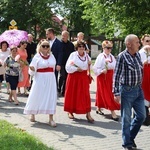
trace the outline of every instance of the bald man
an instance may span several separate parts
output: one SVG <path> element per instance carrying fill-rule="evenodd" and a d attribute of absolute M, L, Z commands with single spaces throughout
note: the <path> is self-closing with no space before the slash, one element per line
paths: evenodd
<path fill-rule="evenodd" d="M 28 57 L 27 58 L 28 63 L 30 64 L 31 61 L 36 52 L 36 47 L 37 47 L 36 43 L 33 42 L 33 35 L 32 34 L 28 34 L 27 48 L 26 46 L 26 48 Z"/>
<path fill-rule="evenodd" d="M 69 36 L 69 32 L 67 31 L 62 31 L 61 37 L 62 35 L 62 40 L 63 54 L 62 63 L 61 67 L 59 80 L 58 87 L 59 96 L 64 96 L 65 92 L 65 89 L 66 81 L 68 73 L 66 71 L 65 66 L 69 56 L 70 56 L 70 55 L 74 50 L 74 45 L 68 40 Z"/>
<path fill-rule="evenodd" d="M 117 102 L 121 102 L 121 108 L 122 128 L 122 135 L 123 143 L 122 145 L 125 150 L 132 150 L 136 148 L 137 147 L 134 141 L 135 138 L 139 131 L 141 126 L 145 119 L 146 115 L 146 113 L 144 103 L 144 97 L 143 92 L 141 88 L 141 84 L 143 75 L 143 66 L 141 60 L 140 55 L 138 52 L 140 44 L 137 36 L 133 34 L 131 34 L 126 36 L 125 41 L 126 49 L 118 55 L 116 66 L 114 74 L 114 81 L 113 85 L 114 89 L 114 97 Z M 132 121 L 131 117 L 133 108 L 135 115 Z"/>

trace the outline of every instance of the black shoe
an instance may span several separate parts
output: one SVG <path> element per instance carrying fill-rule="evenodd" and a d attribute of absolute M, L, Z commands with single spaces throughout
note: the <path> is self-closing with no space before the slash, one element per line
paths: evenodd
<path fill-rule="evenodd" d="M 145 107 L 146 113 L 146 118 L 144 122 L 143 121 L 143 125 L 148 126 L 150 125 L 150 120 L 149 113 L 149 109 L 146 105 Z"/>
<path fill-rule="evenodd" d="M 96 110 L 96 113 L 100 115 L 104 115 L 104 113 L 100 110 Z"/>
<path fill-rule="evenodd" d="M 124 150 L 135 150 L 131 147 L 124 147 Z"/>
<path fill-rule="evenodd" d="M 119 120 L 119 118 L 117 117 L 115 118 L 111 117 L 111 119 L 118 122 Z"/>
<path fill-rule="evenodd" d="M 145 122 L 144 120 L 143 125 L 148 126 L 150 125 L 150 118 L 148 117 L 146 117 Z"/>
<path fill-rule="evenodd" d="M 133 146 L 132 147 L 133 149 L 137 149 L 137 145 L 135 143 L 133 139 L 132 143 L 133 141 Z"/>

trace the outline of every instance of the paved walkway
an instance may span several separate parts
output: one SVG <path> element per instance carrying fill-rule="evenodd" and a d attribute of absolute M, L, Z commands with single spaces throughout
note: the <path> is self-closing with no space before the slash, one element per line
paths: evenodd
<path fill-rule="evenodd" d="M 48 115 L 37 115 L 36 118 L 37 122 L 33 123 L 29 121 L 29 116 L 23 115 L 23 111 L 27 98 L 25 97 L 19 97 L 20 105 L 16 107 L 14 104 L 7 101 L 8 96 L 6 93 L 2 93 L 2 98 L 0 101 L 0 119 L 4 119 L 13 124 L 17 127 L 25 130 L 29 133 L 39 138 L 42 142 L 46 144 L 50 147 L 53 146 L 55 150 L 122 150 L 121 144 L 122 140 L 121 139 L 121 123 L 116 122 L 110 119 L 110 112 L 104 109 L 105 116 L 100 116 L 95 113 L 95 108 L 94 104 L 95 100 L 95 82 L 92 83 L 90 88 L 92 105 L 92 109 L 91 113 L 93 118 L 95 119 L 95 123 L 91 124 L 87 122 L 85 115 L 75 115 L 76 119 L 72 120 L 68 119 L 67 113 L 63 111 L 63 98 L 58 98 L 57 108 L 57 112 L 54 118 L 57 124 L 57 128 L 53 128 L 48 125 Z M 150 150 L 150 127 L 142 126 L 142 127 L 135 141 L 136 141 L 139 150 Z M 117 111 L 119 117 L 121 112 Z M 4 88 L 2 91 L 6 91 Z"/>

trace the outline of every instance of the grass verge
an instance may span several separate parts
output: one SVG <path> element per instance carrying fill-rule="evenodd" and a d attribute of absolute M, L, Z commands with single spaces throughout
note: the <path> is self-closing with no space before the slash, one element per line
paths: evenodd
<path fill-rule="evenodd" d="M 3 120 L 0 120 L 0 150 L 54 150 L 53 148 L 49 148 L 45 145 L 39 140 L 33 136 L 29 134 L 25 131 L 23 129 L 15 128 L 14 125 L 11 124 Z"/>

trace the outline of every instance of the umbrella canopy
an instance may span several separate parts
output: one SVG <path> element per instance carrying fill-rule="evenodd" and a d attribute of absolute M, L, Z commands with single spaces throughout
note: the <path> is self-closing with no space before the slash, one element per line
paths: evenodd
<path fill-rule="evenodd" d="M 20 41 L 25 40 L 23 41 L 27 41 L 28 37 L 27 35 L 28 35 L 26 31 L 21 30 L 17 30 L 15 29 L 13 30 L 7 30 L 3 33 L 0 35 L 0 42 L 5 41 L 7 41 L 9 45 L 9 47 L 13 45 L 16 46 L 18 46 L 20 42 Z"/>

